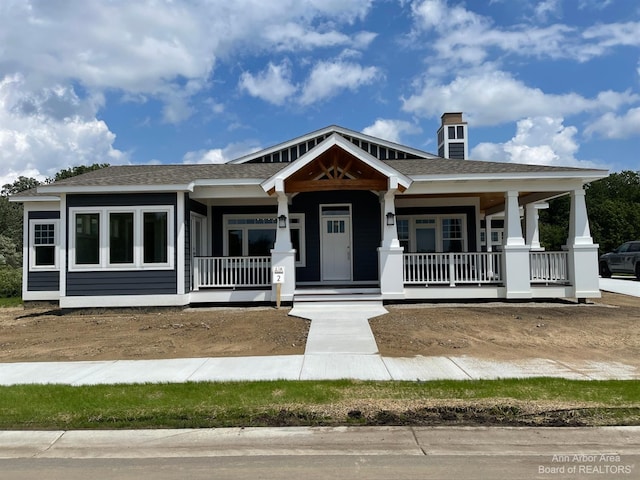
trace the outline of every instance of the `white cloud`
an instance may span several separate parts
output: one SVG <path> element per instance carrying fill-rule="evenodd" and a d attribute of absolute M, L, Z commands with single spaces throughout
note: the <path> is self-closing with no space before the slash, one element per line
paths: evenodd
<path fill-rule="evenodd" d="M 415 0 L 412 4 L 412 11 L 414 22 L 412 37 L 420 38 L 425 34 L 435 34 L 435 38 L 431 37 L 425 42 L 436 54 L 438 66 L 442 67 L 442 63 L 449 64 L 449 69 L 462 65 L 478 66 L 490 57 L 492 50 L 497 49 L 510 55 L 524 57 L 548 57 L 552 59 L 571 59 L 582 62 L 604 55 L 612 48 L 619 46 L 640 46 L 640 22 L 633 22 L 601 24 L 582 30 L 562 23 L 556 23 L 542 28 L 530 22 L 518 24 L 508 27 L 496 27 L 492 19 L 474 12 L 465 8 L 463 2 L 448 2 L 444 0 Z M 545 21 L 549 15 L 560 14 L 561 6 L 558 0 L 545 0 L 534 5 L 533 17 Z"/>
<path fill-rule="evenodd" d="M 362 133 L 397 143 L 401 143 L 401 138 L 403 134 L 416 134 L 422 132 L 421 128 L 410 122 L 401 120 L 381 119 L 376 119 L 373 125 L 371 125 L 363 129 Z"/>
<path fill-rule="evenodd" d="M 335 96 L 345 89 L 354 91 L 364 85 L 371 84 L 380 77 L 380 71 L 375 67 L 364 67 L 358 64 L 341 61 L 321 61 L 314 66 L 302 90 L 302 94 L 299 101 L 302 105 L 309 105 Z"/>
<path fill-rule="evenodd" d="M 598 168 L 602 166 L 595 162 L 577 159 L 575 155 L 579 149 L 579 145 L 575 138 L 578 129 L 573 126 L 564 126 L 562 118 L 542 116 L 526 118 L 517 122 L 517 130 L 515 136 L 510 140 L 504 143 L 482 143 L 473 148 L 470 154 L 471 158 L 482 160 L 529 164 L 591 168 Z"/>
<path fill-rule="evenodd" d="M 267 30 L 264 34 L 265 39 L 272 49 L 279 51 L 299 51 L 310 50 L 316 48 L 321 48 L 341 46 L 350 47 L 361 49 L 367 48 L 370 43 L 375 39 L 376 34 L 372 32 L 359 32 L 352 36 L 335 30 L 319 31 L 314 30 L 308 25 L 302 25 L 298 23 L 290 22 L 283 25 L 277 25 L 275 28 Z"/>
<path fill-rule="evenodd" d="M 251 142 L 244 142 L 240 143 L 232 143 L 223 148 L 207 149 L 188 152 L 183 156 L 182 162 L 186 164 L 222 164 L 260 150 L 262 148 Z"/>
<path fill-rule="evenodd" d="M 631 108 L 623 115 L 619 116 L 609 111 L 603 115 L 585 129 L 585 134 L 589 136 L 596 134 L 608 139 L 622 139 L 640 135 L 640 108 Z"/>
<path fill-rule="evenodd" d="M 50 177 L 63 168 L 96 163 L 126 163 L 127 155 L 113 147 L 115 137 L 104 122 L 95 118 L 96 103 L 100 101 L 93 98 L 81 100 L 70 87 L 57 86 L 40 90 L 37 94 L 25 93 L 23 89 L 24 79 L 21 75 L 4 76 L 0 83 L 0 163 L 9 176 L 14 178 L 20 175 L 35 177 L 41 180 Z"/>
<path fill-rule="evenodd" d="M 270 62 L 265 70 L 259 73 L 255 76 L 248 72 L 244 72 L 240 77 L 239 86 L 241 90 L 245 90 L 251 95 L 262 99 L 270 103 L 277 105 L 281 105 L 292 95 L 296 92 L 297 88 L 291 81 L 292 74 L 289 61 L 284 61 L 280 65 L 276 65 Z"/>
<path fill-rule="evenodd" d="M 564 94 L 548 94 L 537 88 L 531 88 L 505 71 L 477 71 L 467 76 L 458 77 L 448 84 L 440 84 L 430 78 L 417 88 L 417 93 L 403 100 L 403 110 L 426 117 L 436 116 L 445 111 L 462 111 L 474 125 L 494 125 L 517 120 L 521 118 L 543 116 L 562 117 L 587 111 L 605 110 L 638 101 L 640 96 L 629 92 L 602 92 L 596 98 L 590 99 L 572 92 Z"/>

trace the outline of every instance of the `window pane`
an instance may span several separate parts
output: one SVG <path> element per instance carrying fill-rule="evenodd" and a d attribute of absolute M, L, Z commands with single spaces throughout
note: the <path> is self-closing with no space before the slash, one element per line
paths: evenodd
<path fill-rule="evenodd" d="M 113 264 L 128 264 L 134 262 L 133 254 L 134 250 L 134 236 L 133 213 L 128 212 L 126 213 L 111 213 L 109 216 L 109 262 Z"/>
<path fill-rule="evenodd" d="M 34 224 L 34 245 L 55 245 L 55 224 Z"/>
<path fill-rule="evenodd" d="M 454 126 L 449 126 L 448 129 L 448 138 L 451 139 L 455 139 L 455 132 L 456 130 Z"/>
<path fill-rule="evenodd" d="M 168 259 L 168 234 L 167 230 L 168 220 L 168 216 L 167 212 L 145 212 L 144 215 L 143 249 L 144 251 L 143 255 L 144 263 L 167 263 Z"/>
<path fill-rule="evenodd" d="M 464 139 L 464 127 L 462 126 L 457 126 L 457 139 Z"/>
<path fill-rule="evenodd" d="M 416 228 L 416 252 L 421 253 L 431 253 L 436 251 L 436 238 L 435 229 L 431 228 Z"/>
<path fill-rule="evenodd" d="M 76 214 L 76 231 L 75 236 L 76 264 L 99 264 L 99 213 L 90 213 L 88 214 Z"/>
<path fill-rule="evenodd" d="M 35 251 L 35 266 L 55 266 L 55 246 L 36 246 Z"/>
<path fill-rule="evenodd" d="M 242 237 L 243 230 L 229 230 L 228 235 L 228 256 L 243 256 L 242 246 L 243 242 Z"/>
<path fill-rule="evenodd" d="M 248 256 L 267 256 L 271 254 L 270 250 L 273 249 L 276 233 L 275 229 L 250 229 L 248 232 Z"/>

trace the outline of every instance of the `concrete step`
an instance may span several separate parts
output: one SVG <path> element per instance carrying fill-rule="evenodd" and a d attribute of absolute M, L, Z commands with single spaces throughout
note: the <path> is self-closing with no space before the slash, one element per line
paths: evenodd
<path fill-rule="evenodd" d="M 378 293 L 379 294 L 302 294 L 304 295 L 294 294 L 294 303 L 305 303 L 320 302 L 325 303 L 354 302 L 354 303 L 361 302 L 382 302 L 382 295 Z"/>

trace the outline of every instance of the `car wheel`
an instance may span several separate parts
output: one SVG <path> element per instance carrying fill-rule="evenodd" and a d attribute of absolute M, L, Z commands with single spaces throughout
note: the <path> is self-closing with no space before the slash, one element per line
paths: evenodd
<path fill-rule="evenodd" d="M 640 263 L 637 263 L 635 267 L 635 275 L 637 280 L 640 280 Z"/>
<path fill-rule="evenodd" d="M 600 276 L 604 278 L 610 278 L 612 274 L 606 262 L 600 262 L 599 266 Z M 636 267 L 636 274 L 638 271 L 638 267 Z"/>

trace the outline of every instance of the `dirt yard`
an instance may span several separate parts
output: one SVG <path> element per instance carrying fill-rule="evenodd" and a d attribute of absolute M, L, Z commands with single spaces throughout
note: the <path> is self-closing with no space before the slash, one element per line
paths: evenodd
<path fill-rule="evenodd" d="M 147 310 L 143 309 L 75 311 L 63 314 L 55 308 L 0 308 L 0 362 L 173 358 L 190 357 L 303 354 L 309 321 L 288 316 L 289 309 L 259 308 L 220 308 Z M 494 303 L 416 305 L 388 306 L 389 314 L 370 320 L 381 353 L 386 356 L 441 355 L 457 356 L 464 355 L 500 359 L 547 357 L 559 359 L 617 361 L 640 366 L 640 298 L 604 293 L 602 299 L 583 305 L 572 303 L 530 303 L 526 304 Z"/>

